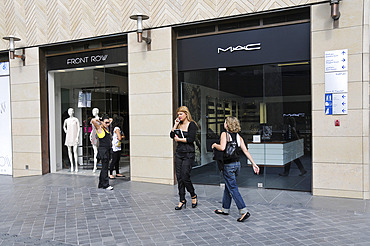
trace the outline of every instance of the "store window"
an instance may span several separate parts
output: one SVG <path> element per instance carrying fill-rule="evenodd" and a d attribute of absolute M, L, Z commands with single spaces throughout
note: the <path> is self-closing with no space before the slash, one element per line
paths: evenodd
<path fill-rule="evenodd" d="M 127 49 L 125 47 L 112 49 L 55 56 L 47 59 L 48 70 L 49 112 L 50 159 L 51 172 L 76 172 L 76 161 L 79 173 L 93 173 L 102 166 L 96 158 L 97 148 L 99 144 L 96 133 L 91 122 L 92 118 L 106 116 L 121 119 L 120 130 L 125 137 L 121 142 L 120 173 L 129 177 L 130 159 L 129 144 L 128 70 L 127 63 Z M 114 129 L 109 129 L 112 133 Z"/>
<path fill-rule="evenodd" d="M 240 186 L 249 187 L 257 187 L 260 182 L 265 188 L 273 188 L 311 191 L 312 148 L 311 143 L 311 104 L 310 69 L 309 62 L 301 62 L 286 64 L 271 64 L 213 69 L 197 71 L 179 72 L 180 104 L 188 106 L 190 111 L 200 127 L 196 141 L 196 163 L 192 172 L 192 178 L 195 183 L 218 184 L 222 182 L 216 162 L 212 160 L 213 155 L 211 145 L 219 140 L 221 134 L 224 130 L 223 124 L 226 117 L 234 116 L 239 119 L 242 130 L 240 134 L 245 140 L 254 159 L 262 167 L 261 175 L 257 176 L 253 172 L 250 164 L 243 155 L 241 160 L 242 168 L 238 181 Z M 259 142 L 252 138 L 258 136 Z"/>

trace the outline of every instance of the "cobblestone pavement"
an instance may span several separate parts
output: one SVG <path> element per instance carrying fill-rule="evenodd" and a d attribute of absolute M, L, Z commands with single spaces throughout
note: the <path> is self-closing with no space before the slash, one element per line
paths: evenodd
<path fill-rule="evenodd" d="M 226 245 L 370 245 L 370 203 L 364 200 L 317 197 L 313 197 L 310 193 L 259 189 L 240 189 L 252 216 L 244 223 L 235 222 L 239 215 L 233 202 L 230 216 L 216 215 L 213 210 L 221 207 L 222 189 L 217 186 L 195 185 L 199 200 L 199 206 L 193 210 L 190 206 L 180 211 L 175 211 L 174 208 L 178 201 L 176 186 L 124 181 L 124 179 L 115 179 L 111 183 L 116 189 L 112 191 L 97 189 L 97 177 L 65 174 L 49 174 L 42 176 L 15 178 L 0 175 L 0 245 Z M 188 203 L 192 202 L 187 195 Z"/>

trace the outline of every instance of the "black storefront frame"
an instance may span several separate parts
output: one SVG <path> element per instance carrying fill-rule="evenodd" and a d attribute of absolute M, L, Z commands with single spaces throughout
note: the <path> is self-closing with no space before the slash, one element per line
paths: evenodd
<path fill-rule="evenodd" d="M 310 52 L 311 49 L 310 44 L 310 22 L 297 23 L 244 31 L 237 31 L 233 32 L 199 36 L 179 39 L 175 41 L 175 45 L 177 53 L 177 62 L 176 79 L 174 86 L 176 89 L 176 101 L 174 102 L 176 106 L 181 105 L 181 99 L 182 97 L 179 82 L 179 73 L 181 72 L 223 68 L 224 67 L 233 67 L 253 65 L 259 65 L 279 63 L 306 63 L 310 64 L 311 57 Z M 287 52 L 282 56 L 273 54 L 273 45 L 280 46 L 285 43 L 280 52 Z M 280 37 L 280 40 L 267 40 L 271 47 L 265 50 L 264 54 L 260 52 L 266 45 L 266 40 L 270 35 L 268 34 L 276 34 L 272 35 L 275 39 Z M 247 37 L 246 41 L 242 43 L 243 40 L 232 37 Z M 264 35 L 249 35 L 251 38 L 244 34 L 259 33 Z M 265 39 L 259 40 L 255 37 L 262 37 L 265 36 Z M 235 60 L 231 60 L 231 55 L 234 53 Z M 290 36 L 288 30 L 291 29 Z M 225 59 L 217 59 L 221 57 Z M 239 55 L 235 56 L 236 52 Z"/>
<path fill-rule="evenodd" d="M 42 174 L 50 173 L 51 169 L 50 164 L 50 148 L 49 115 L 49 105 L 48 72 L 54 70 L 72 70 L 76 68 L 80 68 L 100 66 L 122 63 L 128 63 L 128 48 L 126 44 L 109 47 L 104 47 L 91 50 L 74 51 L 60 54 L 47 55 L 47 49 L 50 49 L 50 46 L 39 49 L 39 54 L 40 87 L 40 103 L 41 123 L 43 127 L 41 129 L 41 146 L 43 150 L 42 153 Z M 86 58 L 79 63 L 67 62 L 67 59 L 74 59 L 76 58 Z M 74 43 L 71 41 L 71 48 Z M 53 46 L 57 48 L 62 46 Z M 100 59 L 96 58 L 100 55 Z M 119 56 L 120 52 L 121 50 L 121 56 Z M 63 44 L 64 47 L 67 44 Z"/>

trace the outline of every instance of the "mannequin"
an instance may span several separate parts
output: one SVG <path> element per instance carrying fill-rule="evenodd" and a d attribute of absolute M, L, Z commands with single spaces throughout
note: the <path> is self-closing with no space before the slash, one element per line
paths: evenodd
<path fill-rule="evenodd" d="M 94 154 L 94 164 L 93 173 L 95 173 L 97 169 L 97 157 L 99 141 L 97 134 L 96 129 L 94 125 L 90 122 L 90 124 L 92 124 L 92 130 L 90 136 L 90 140 L 93 148 Z M 99 119 L 99 109 L 97 108 L 93 108 L 92 113 L 92 115 L 95 117 L 93 118 Z"/>
<path fill-rule="evenodd" d="M 65 143 L 68 149 L 68 153 L 71 165 L 71 172 L 76 171 L 74 172 L 78 172 L 78 164 L 77 160 L 78 156 L 77 154 L 77 150 L 79 139 L 80 125 L 79 120 L 75 117 L 73 116 L 74 112 L 73 108 L 69 108 L 68 110 L 68 114 L 70 117 L 65 120 L 63 125 L 63 129 L 66 134 L 66 138 Z M 73 150 L 74 157 L 74 161 L 73 163 L 72 148 Z M 74 167 L 75 164 L 75 169 Z"/>

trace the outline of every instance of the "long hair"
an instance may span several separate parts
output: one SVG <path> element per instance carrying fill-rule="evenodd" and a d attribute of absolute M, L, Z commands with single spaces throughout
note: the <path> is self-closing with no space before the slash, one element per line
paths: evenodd
<path fill-rule="evenodd" d="M 241 131 L 241 129 L 239 121 L 236 117 L 232 116 L 230 116 L 226 118 L 227 130 L 233 133 L 237 133 Z"/>
<path fill-rule="evenodd" d="M 186 114 L 187 119 L 189 122 L 193 122 L 198 126 L 196 122 L 193 120 L 189 110 L 186 106 L 181 106 L 177 109 L 176 113 L 182 112 Z M 181 123 L 182 125 L 182 123 L 181 121 L 180 124 L 179 123 L 178 128 Z"/>

